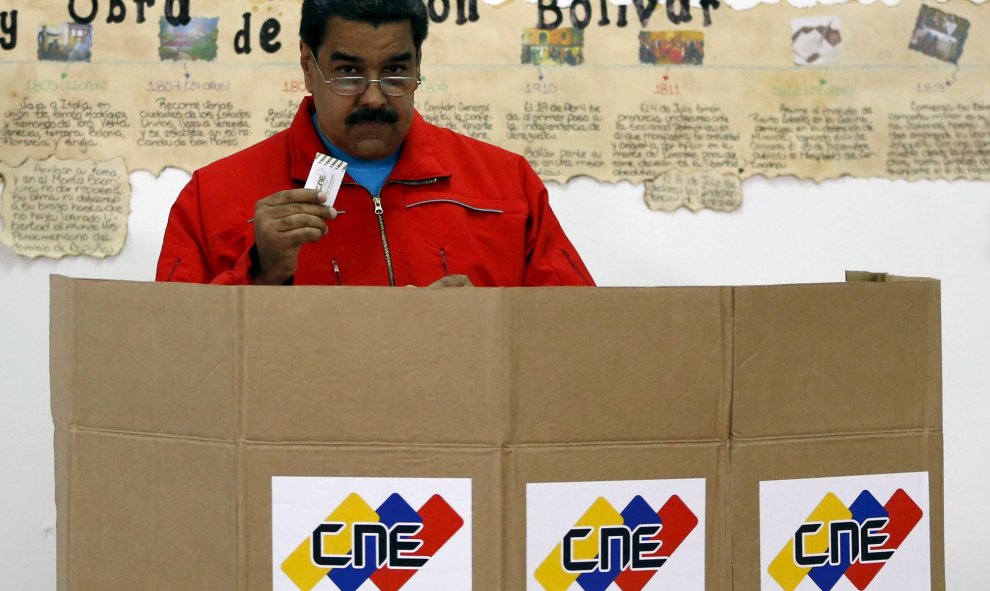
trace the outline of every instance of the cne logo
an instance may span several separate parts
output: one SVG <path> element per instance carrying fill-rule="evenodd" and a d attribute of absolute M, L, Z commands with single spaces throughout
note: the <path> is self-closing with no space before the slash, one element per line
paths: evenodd
<path fill-rule="evenodd" d="M 567 591 L 575 582 L 585 591 L 604 591 L 614 584 L 623 591 L 641 591 L 672 556 L 681 544 L 698 525 L 699 519 L 678 495 L 673 495 L 656 511 L 642 496 L 636 495 L 620 512 L 603 497 L 598 497 L 570 529 L 563 534 L 558 544 L 534 571 L 534 579 L 547 591 Z"/>
<path fill-rule="evenodd" d="M 398 591 L 464 526 L 464 520 L 441 495 L 434 494 L 417 511 L 399 493 L 393 493 L 375 509 L 357 494 L 351 493 L 320 523 L 316 524 L 311 532 L 281 564 L 281 570 L 300 591 L 310 591 L 327 578 L 339 591 L 355 591 L 370 580 L 379 591 Z"/>
<path fill-rule="evenodd" d="M 807 577 L 822 591 L 831 591 L 844 576 L 857 590 L 864 591 L 869 588 L 875 577 L 892 558 L 925 514 L 917 503 L 902 489 L 898 487 L 883 505 L 869 490 L 863 490 L 848 507 L 832 492 L 827 493 L 820 502 L 797 529 L 769 565 L 767 572 L 783 591 L 794 591 Z"/>

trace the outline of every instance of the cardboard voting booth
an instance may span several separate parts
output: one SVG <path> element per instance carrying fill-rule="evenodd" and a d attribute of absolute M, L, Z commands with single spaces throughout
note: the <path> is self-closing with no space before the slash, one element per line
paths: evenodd
<path fill-rule="evenodd" d="M 53 279 L 51 305 L 52 408 L 55 432 L 59 589 L 63 591 L 153 590 L 585 590 L 944 589 L 939 283 L 862 274 L 843 284 L 688 288 L 395 289 L 382 288 L 230 287 Z"/>

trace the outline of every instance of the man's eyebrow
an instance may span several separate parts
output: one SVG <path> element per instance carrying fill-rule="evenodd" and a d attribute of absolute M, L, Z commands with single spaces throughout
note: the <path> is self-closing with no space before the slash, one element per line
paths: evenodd
<path fill-rule="evenodd" d="M 330 59 L 332 61 L 359 62 L 364 61 L 359 57 L 355 56 L 338 51 L 331 52 Z"/>
<path fill-rule="evenodd" d="M 330 56 L 330 61 L 339 61 L 355 63 L 361 63 L 365 60 L 360 57 L 349 54 L 339 51 L 333 51 Z M 388 58 L 388 61 L 392 63 L 408 61 L 412 60 L 414 55 L 412 52 L 405 52 Z"/>

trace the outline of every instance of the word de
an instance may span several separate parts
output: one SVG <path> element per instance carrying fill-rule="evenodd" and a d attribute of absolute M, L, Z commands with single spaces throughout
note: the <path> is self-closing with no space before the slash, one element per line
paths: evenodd
<path fill-rule="evenodd" d="M 429 18 L 433 23 L 445 23 L 450 17 L 452 12 L 456 12 L 455 22 L 459 25 L 476 22 L 480 19 L 478 8 L 478 0 L 456 0 L 452 4 L 451 0 L 425 0 Z M 275 18 L 268 18 L 261 25 L 258 38 L 258 44 L 266 53 L 276 53 L 281 49 L 283 44 L 276 39 L 281 30 L 281 22 Z M 243 27 L 235 34 L 234 45 L 235 53 L 239 55 L 251 54 L 252 48 L 252 13 L 245 12 L 242 16 L 243 20 Z M 149 2 L 153 4 L 155 0 L 135 0 L 135 2 Z M 118 3 L 122 0 L 113 0 Z"/>
<path fill-rule="evenodd" d="M 266 53 L 275 53 L 282 47 L 282 43 L 276 39 L 281 29 L 281 24 L 276 18 L 269 18 L 262 23 L 259 34 L 259 45 Z M 252 51 L 251 44 L 251 20 L 252 16 L 250 12 L 246 12 L 242 15 L 244 24 L 242 28 L 235 34 L 234 41 L 234 49 L 237 54 L 248 54 Z"/>

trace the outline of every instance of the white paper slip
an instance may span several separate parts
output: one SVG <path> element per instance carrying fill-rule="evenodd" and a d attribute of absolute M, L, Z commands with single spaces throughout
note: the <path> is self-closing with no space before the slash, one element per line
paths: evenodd
<path fill-rule="evenodd" d="M 326 193 L 328 197 L 325 206 L 332 207 L 345 175 L 347 163 L 324 154 L 317 153 L 304 188 L 319 190 Z"/>

